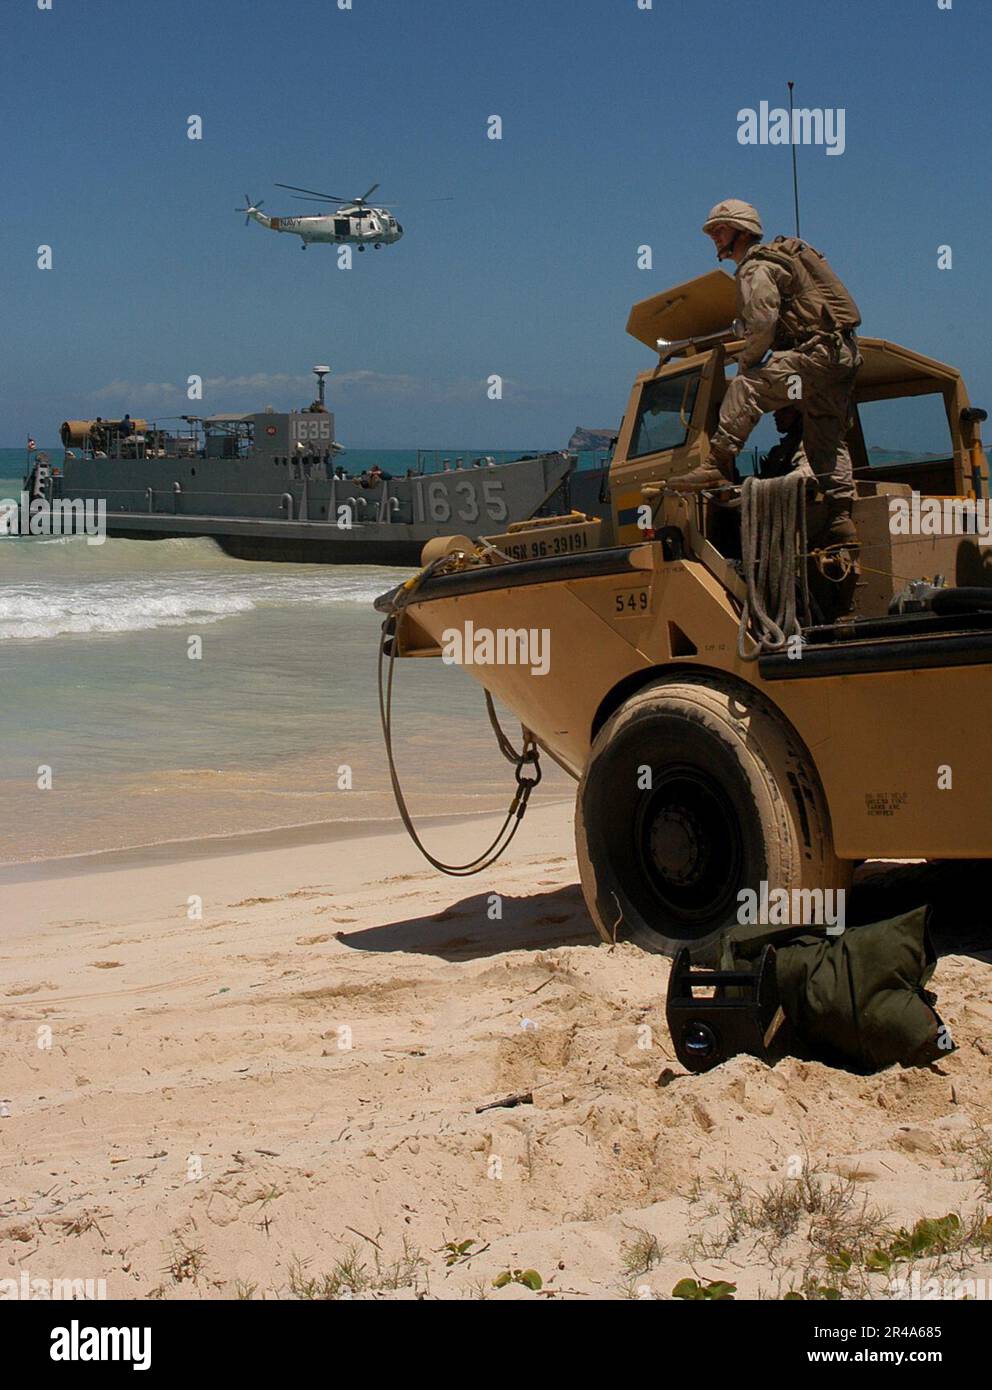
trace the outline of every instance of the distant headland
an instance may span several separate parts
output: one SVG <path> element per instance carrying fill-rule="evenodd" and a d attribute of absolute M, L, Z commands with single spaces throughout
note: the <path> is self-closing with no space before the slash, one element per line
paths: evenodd
<path fill-rule="evenodd" d="M 609 448 L 616 436 L 616 429 L 592 429 L 581 427 L 576 427 L 567 444 L 567 449 L 579 451 Z"/>

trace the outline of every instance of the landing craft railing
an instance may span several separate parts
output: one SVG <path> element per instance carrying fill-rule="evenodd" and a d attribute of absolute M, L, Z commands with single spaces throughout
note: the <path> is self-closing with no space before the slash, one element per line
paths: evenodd
<path fill-rule="evenodd" d="M 70 461 L 77 456 L 74 450 L 79 448 L 84 459 L 103 457 L 117 461 L 141 461 L 147 459 L 201 457 L 203 450 L 201 435 L 196 425 L 189 420 L 187 432 L 169 430 L 157 421 L 148 422 L 141 420 L 128 423 L 139 426 L 128 433 L 122 432 L 122 420 L 89 421 L 90 429 L 81 437 L 75 433 L 69 439 L 63 431 L 64 459 Z"/>
<path fill-rule="evenodd" d="M 153 426 L 141 434 L 126 436 L 110 433 L 91 432 L 80 447 L 83 458 L 90 460 L 100 458 L 116 461 L 143 461 L 161 459 L 186 459 L 202 457 L 202 448 L 194 435 L 171 435 Z M 71 462 L 77 455 L 71 445 L 63 449 L 63 462 Z"/>
<path fill-rule="evenodd" d="M 401 503 L 399 498 L 390 495 L 388 482 L 383 482 L 379 501 L 377 519 L 381 523 L 390 523 L 395 513 L 401 510 Z"/>
<path fill-rule="evenodd" d="M 415 476 L 425 476 L 450 472 L 464 472 L 492 466 L 500 466 L 523 457 L 538 457 L 540 452 L 522 453 L 518 451 L 499 451 L 495 454 L 475 455 L 467 455 L 451 451 L 417 449 L 417 464 L 413 472 Z M 434 467 L 424 466 L 432 462 Z"/>

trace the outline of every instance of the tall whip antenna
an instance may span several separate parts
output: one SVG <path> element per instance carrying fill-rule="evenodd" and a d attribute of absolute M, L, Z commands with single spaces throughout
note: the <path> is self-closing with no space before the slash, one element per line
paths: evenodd
<path fill-rule="evenodd" d="M 798 190 L 797 163 L 795 133 L 793 117 L 793 92 L 794 82 L 788 80 L 790 125 L 790 142 L 792 150 L 792 160 L 796 237 L 800 237 L 799 195 Z"/>

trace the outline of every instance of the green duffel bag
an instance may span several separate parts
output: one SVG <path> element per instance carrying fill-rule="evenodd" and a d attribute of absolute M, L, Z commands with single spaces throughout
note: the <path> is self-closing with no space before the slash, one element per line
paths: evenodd
<path fill-rule="evenodd" d="M 904 1066 L 926 1066 L 954 1050 L 950 1035 L 933 1007 L 937 997 L 924 988 L 933 972 L 937 958 L 927 929 L 928 907 L 924 906 L 896 918 L 848 929 L 835 937 L 809 927 L 775 927 L 755 925 L 732 928 L 724 938 L 721 964 L 724 969 L 746 969 L 769 943 L 776 947 L 776 980 L 785 1017 L 802 1050 L 830 1064 L 870 1072 L 898 1063 Z"/>

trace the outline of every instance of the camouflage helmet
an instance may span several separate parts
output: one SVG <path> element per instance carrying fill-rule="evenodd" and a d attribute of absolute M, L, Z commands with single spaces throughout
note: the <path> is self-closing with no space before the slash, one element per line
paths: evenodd
<path fill-rule="evenodd" d="M 741 200 L 732 198 L 723 200 L 712 208 L 701 230 L 708 235 L 717 224 L 725 224 L 758 237 L 763 236 L 763 227 L 759 213 L 753 206 Z"/>

